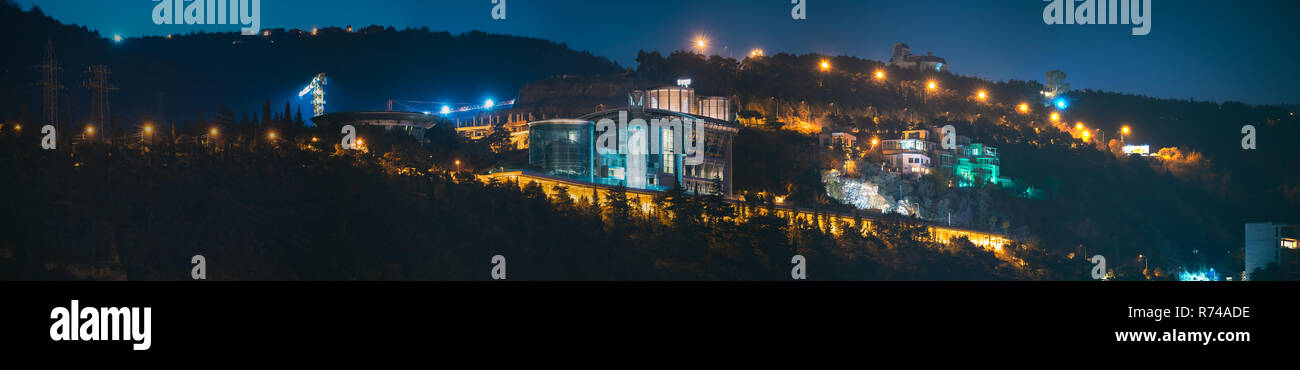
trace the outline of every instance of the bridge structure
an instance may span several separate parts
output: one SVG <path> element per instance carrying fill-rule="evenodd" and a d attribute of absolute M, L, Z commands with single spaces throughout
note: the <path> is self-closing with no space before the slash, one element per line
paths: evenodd
<path fill-rule="evenodd" d="M 516 184 L 522 188 L 533 182 L 537 183 L 548 196 L 555 196 L 559 187 L 564 187 L 569 195 L 574 201 L 604 199 L 612 186 L 541 174 L 526 171 L 500 169 L 478 177 L 484 182 L 497 181 Z M 777 205 L 769 208 L 761 207 L 754 211 L 764 215 L 770 212 L 789 221 L 814 222 L 819 226 L 836 234 L 844 232 L 841 228 L 846 225 L 864 234 L 874 229 L 874 224 L 884 216 L 875 212 L 855 214 L 781 205 Z M 1004 247 L 1015 241 L 1005 235 L 942 225 L 924 221 L 933 242 L 947 244 L 964 237 L 975 245 L 1001 255 Z M 628 198 L 644 212 L 649 213 L 653 211 L 652 206 L 657 191 L 636 189 L 626 189 Z M 743 205 L 739 198 L 731 198 L 726 200 L 735 205 Z"/>

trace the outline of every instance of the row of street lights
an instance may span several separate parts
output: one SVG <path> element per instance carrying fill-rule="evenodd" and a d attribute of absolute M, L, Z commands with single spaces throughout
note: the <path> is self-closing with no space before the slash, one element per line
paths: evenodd
<path fill-rule="evenodd" d="M 707 52 L 709 40 L 701 35 L 694 39 L 694 46 L 702 53 Z M 818 64 L 818 69 L 823 72 L 830 72 L 833 67 L 829 59 L 822 58 Z M 1022 102 L 1015 107 L 1016 111 L 1022 114 L 1029 114 L 1032 110 L 1028 103 Z M 975 94 L 975 98 L 981 102 L 988 102 L 990 97 L 986 90 L 980 89 Z M 1089 140 L 1091 135 L 1088 131 L 1083 131 L 1085 127 L 1081 121 L 1076 126 L 1076 131 L 1082 131 L 1081 135 L 1085 141 Z M 887 76 L 884 70 L 876 69 L 873 74 L 874 79 L 878 81 L 885 81 Z M 925 92 L 937 91 L 939 84 L 932 79 L 927 81 Z M 1126 137 L 1130 134 L 1131 128 L 1127 125 L 1123 125 L 1120 131 L 1122 141 L 1126 141 Z M 750 57 L 760 57 L 766 55 L 762 48 L 755 48 L 750 51 Z M 1053 111 L 1050 115 L 1050 120 L 1054 123 L 1059 122 L 1062 118 L 1059 111 Z M 1060 108 L 1064 109 L 1064 100 L 1058 100 L 1055 104 Z M 877 140 L 873 138 L 873 147 Z M 923 98 L 928 99 L 928 93 Z M 1101 132 L 1104 140 L 1105 133 Z"/>

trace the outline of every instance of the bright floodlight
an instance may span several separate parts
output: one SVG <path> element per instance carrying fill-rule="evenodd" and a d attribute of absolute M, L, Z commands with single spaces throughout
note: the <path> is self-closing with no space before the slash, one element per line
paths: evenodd
<path fill-rule="evenodd" d="M 1063 110 L 1067 108 L 1068 108 L 1068 103 L 1065 99 L 1061 98 L 1058 98 L 1054 103 L 1058 109 Z"/>
<path fill-rule="evenodd" d="M 440 110 L 440 114 L 446 115 L 447 114 L 451 113 L 451 110 L 449 106 L 443 105 Z"/>
<path fill-rule="evenodd" d="M 119 43 L 120 43 L 123 41 L 123 37 L 119 34 L 115 34 L 113 37 L 114 42 Z"/>
<path fill-rule="evenodd" d="M 484 104 L 484 108 L 487 109 L 494 107 L 495 103 L 492 99 L 487 99 Z"/>

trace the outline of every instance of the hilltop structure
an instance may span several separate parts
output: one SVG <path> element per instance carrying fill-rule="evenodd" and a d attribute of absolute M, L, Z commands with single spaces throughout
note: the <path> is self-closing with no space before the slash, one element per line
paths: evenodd
<path fill-rule="evenodd" d="M 911 55 L 909 45 L 902 43 L 897 43 L 893 49 L 893 55 L 889 60 L 888 65 L 897 67 L 922 71 L 931 71 L 940 72 L 945 71 L 949 68 L 946 59 L 935 56 L 933 52 L 927 52 L 927 55 Z"/>

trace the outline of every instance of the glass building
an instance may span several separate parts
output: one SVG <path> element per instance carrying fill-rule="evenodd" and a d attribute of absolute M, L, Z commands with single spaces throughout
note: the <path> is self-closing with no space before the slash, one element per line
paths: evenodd
<path fill-rule="evenodd" d="M 594 125 L 591 121 L 576 119 L 554 119 L 529 123 L 529 161 L 532 166 L 547 174 L 578 178 L 589 177 L 593 174 Z"/>
<path fill-rule="evenodd" d="M 731 111 L 728 98 L 722 97 L 696 97 L 693 88 L 675 87 L 634 91 L 629 94 L 629 106 L 594 113 L 574 119 L 537 121 L 529 124 L 529 160 L 531 166 L 547 175 L 568 177 L 575 180 L 611 186 L 622 185 L 629 188 L 662 191 L 680 185 L 689 193 L 706 194 L 716 191 L 727 196 L 732 195 L 732 143 L 740 128 L 728 119 Z M 625 132 L 615 132 L 617 140 L 612 149 L 596 146 L 603 134 L 595 129 L 604 119 L 627 123 Z M 694 145 L 697 124 L 703 127 L 703 154 L 698 162 L 689 160 L 695 156 L 683 154 Z M 680 125 L 663 125 L 657 131 L 649 124 L 654 120 L 676 122 Z M 645 127 L 629 124 L 639 119 Z M 697 109 L 704 109 L 708 115 L 697 114 Z"/>

